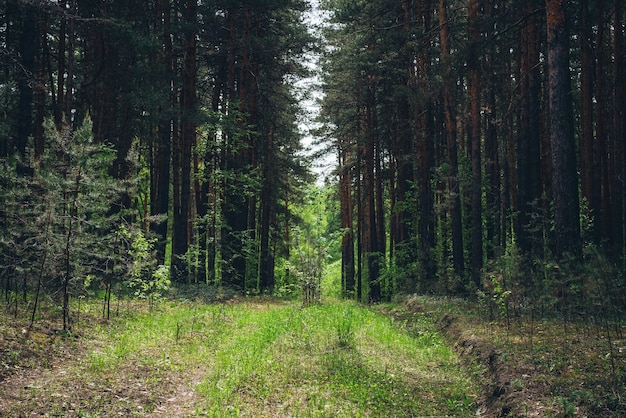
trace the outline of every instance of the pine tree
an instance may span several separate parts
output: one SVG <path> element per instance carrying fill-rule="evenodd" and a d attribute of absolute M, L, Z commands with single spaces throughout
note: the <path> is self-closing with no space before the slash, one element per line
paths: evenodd
<path fill-rule="evenodd" d="M 581 247 L 578 190 L 578 177 L 576 167 L 576 160 L 574 136 L 574 128 L 570 90 L 568 42 L 567 21 L 565 17 L 565 3 L 560 0 L 546 0 L 547 33 L 549 74 L 548 85 L 550 101 L 550 137 L 552 148 L 553 176 L 552 178 L 555 220 L 555 232 L 556 242 L 555 255 L 560 260 L 566 253 L 579 259 L 581 255 Z"/>

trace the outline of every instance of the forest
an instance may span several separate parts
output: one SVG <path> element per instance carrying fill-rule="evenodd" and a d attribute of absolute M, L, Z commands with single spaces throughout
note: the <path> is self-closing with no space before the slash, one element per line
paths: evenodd
<path fill-rule="evenodd" d="M 563 416 L 575 416 L 582 406 L 598 416 L 626 413 L 624 323 L 626 316 L 626 80 L 620 74 L 626 63 L 624 0 L 501 0 L 0 0 L 0 285 L 3 297 L 2 320 L 27 334 L 51 320 L 66 337 L 77 332 L 86 314 L 113 320 L 127 304 L 151 311 L 174 299 L 197 298 L 214 303 L 243 299 L 263 319 L 262 301 L 294 301 L 333 316 L 340 347 L 356 347 L 352 325 L 369 323 L 368 309 L 399 319 L 390 306 L 403 306 L 411 315 L 465 309 L 476 315 L 475 324 L 511 342 L 518 331 L 537 371 L 540 335 L 556 323 L 560 375 L 594 375 L 579 393 L 555 396 Z M 183 318 L 174 324 L 175 341 L 210 338 L 202 332 L 222 333 L 210 325 L 198 331 L 195 316 L 187 332 Z M 576 339 L 601 344 L 603 359 L 575 356 Z M 226 314 L 211 307 L 205 318 L 249 318 L 236 308 Z M 451 394 L 467 417 L 471 394 Z M 0 339 L 0 357 L 10 356 L 9 338 Z M 204 411 L 215 416 L 239 414 L 221 407 Z M 611 388 L 591 401 L 592 385 Z M 413 416 L 416 411 L 403 404 L 397 416 Z M 389 415 L 389 411 L 370 409 L 364 416 Z M 505 416 L 515 408 L 505 404 L 495 416 Z M 315 168 L 330 157 L 333 167 Z M 290 312 L 303 322 L 317 319 Z M 466 344 L 475 336 L 454 335 Z M 288 314 L 272 304 L 277 317 Z M 17 361 L 0 360 L 8 368 Z"/>

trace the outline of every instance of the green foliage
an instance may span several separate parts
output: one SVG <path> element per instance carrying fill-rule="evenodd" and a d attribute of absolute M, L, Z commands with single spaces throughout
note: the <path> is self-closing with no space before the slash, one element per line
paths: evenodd
<path fill-rule="evenodd" d="M 321 296 L 327 298 L 333 298 L 337 299 L 341 297 L 342 288 L 341 279 L 341 267 L 342 263 L 340 259 L 338 260 L 327 263 L 322 274 L 321 287 Z"/>
<path fill-rule="evenodd" d="M 65 128 L 58 130 L 49 120 L 46 124 L 46 147 L 40 159 L 28 163 L 35 169 L 32 176 L 19 175 L 16 170 L 19 163 L 13 158 L 3 159 L 0 174 L 4 181 L 0 199 L 5 203 L 3 211 L 0 270 L 8 288 L 16 288 L 18 276 L 25 296 L 29 288 L 36 290 L 33 312 L 34 319 L 40 291 L 56 296 L 55 300 L 61 307 L 66 328 L 71 326 L 69 299 L 92 289 L 99 289 L 111 285 L 113 278 L 125 272 L 121 265 L 123 256 L 118 250 L 121 237 L 116 228 L 128 214 L 115 206 L 122 194 L 133 196 L 133 184 L 130 180 L 123 184 L 112 178 L 109 171 L 117 155 L 110 145 L 93 142 L 91 122 L 87 120 L 80 128 L 73 130 Z M 132 273 L 137 277 L 142 275 L 142 254 L 148 241 L 135 240 L 133 251 L 136 262 Z M 164 282 L 160 276 L 158 282 Z"/>
<path fill-rule="evenodd" d="M 325 268 L 330 264 L 340 259 L 341 232 L 337 226 L 338 209 L 334 188 L 330 186 L 321 187 L 313 185 L 306 190 L 305 199 L 300 203 L 294 206 L 292 210 L 297 223 L 291 226 L 290 260 L 282 260 L 277 263 L 278 282 L 281 293 L 294 294 L 295 289 L 306 290 L 319 297 L 320 293 L 329 294 L 340 292 L 340 282 L 333 279 L 340 279 L 340 271 Z M 321 289 L 322 284 L 337 285 L 336 289 Z M 338 277 L 328 275 L 337 273 Z"/>
<path fill-rule="evenodd" d="M 274 293 L 277 297 L 288 299 L 292 299 L 300 296 L 301 290 L 300 278 L 296 276 L 300 273 L 293 270 L 293 267 L 289 261 L 282 257 L 277 259 L 275 268 L 276 272 L 276 283 Z"/>
<path fill-rule="evenodd" d="M 485 290 L 478 290 L 477 292 L 478 298 L 484 302 L 486 299 L 490 299 L 485 302 L 491 306 L 495 306 L 502 318 L 507 317 L 508 311 L 508 300 L 511 295 L 511 290 L 506 290 L 504 278 L 502 275 L 491 274 L 488 278 L 489 282 L 484 285 Z"/>
<path fill-rule="evenodd" d="M 169 274 L 169 268 L 164 265 L 157 265 L 157 260 L 155 255 L 154 246 L 156 239 L 148 239 L 140 229 L 135 228 L 131 230 L 124 223 L 118 229 L 117 234 L 126 245 L 127 249 L 126 268 L 127 279 L 126 283 L 135 298 L 144 299 L 148 300 L 151 306 L 156 301 L 161 299 L 171 284 Z"/>
<path fill-rule="evenodd" d="M 388 284 L 388 288 L 384 289 L 389 295 L 413 293 L 418 289 L 419 283 L 419 278 L 420 264 L 416 257 L 416 252 L 412 241 L 406 242 L 396 246 L 394 257 L 386 266 L 382 273 L 383 281 Z"/>

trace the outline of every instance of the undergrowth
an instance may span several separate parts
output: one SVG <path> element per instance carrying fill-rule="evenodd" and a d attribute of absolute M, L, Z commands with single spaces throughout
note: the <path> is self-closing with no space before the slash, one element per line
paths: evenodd
<path fill-rule="evenodd" d="M 542 416 L 586 416 L 603 417 L 626 416 L 626 343 L 623 337 L 626 328 L 622 321 L 581 316 L 548 315 L 541 317 L 529 307 L 525 314 L 509 299 L 504 309 L 490 310 L 486 305 L 476 305 L 465 300 L 442 298 L 413 297 L 404 302 L 410 306 L 419 306 L 419 310 L 434 318 L 446 318 L 443 325 L 450 342 L 456 345 L 460 350 L 473 351 L 467 361 L 483 361 L 483 365 L 474 363 L 474 367 L 482 367 L 479 377 L 485 387 L 493 389 L 495 373 L 505 389 L 496 395 L 502 397 L 506 408 L 517 409 L 519 413 L 524 414 L 524 409 L 532 404 L 542 404 Z M 492 354 L 481 359 L 475 353 L 479 351 Z M 500 303 L 499 299 L 493 298 L 494 303 Z M 487 398 L 492 395 L 488 389 Z"/>

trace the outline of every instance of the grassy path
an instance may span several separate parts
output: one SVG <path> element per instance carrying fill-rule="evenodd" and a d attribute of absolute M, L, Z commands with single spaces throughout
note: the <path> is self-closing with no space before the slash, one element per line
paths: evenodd
<path fill-rule="evenodd" d="M 355 417 L 474 416 L 477 389 L 462 370 L 452 349 L 442 341 L 430 319 L 417 314 L 409 323 L 396 321 L 358 305 L 346 302 L 334 302 L 302 309 L 298 304 L 264 300 L 247 300 L 234 303 L 207 305 L 195 303 L 165 302 L 152 312 L 135 310 L 109 323 L 84 326 L 82 341 L 60 351 L 69 353 L 66 360 L 58 359 L 34 372 L 13 375 L 0 384 L 0 416 L 13 416 L 44 413 L 52 416 L 239 416 Z"/>

